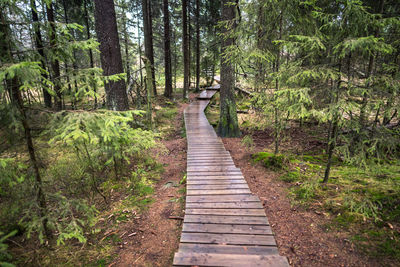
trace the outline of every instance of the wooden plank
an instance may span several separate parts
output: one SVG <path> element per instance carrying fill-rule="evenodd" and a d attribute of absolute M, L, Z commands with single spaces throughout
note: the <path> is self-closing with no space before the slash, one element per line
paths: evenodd
<path fill-rule="evenodd" d="M 205 253 L 226 254 L 230 254 L 253 255 L 276 255 L 279 253 L 277 247 L 271 246 L 245 246 L 231 245 L 209 244 L 202 244 L 184 243 L 179 244 L 179 252 Z"/>
<path fill-rule="evenodd" d="M 197 195 L 220 195 L 222 198 L 223 196 L 222 195 L 245 194 L 249 194 L 252 192 L 248 189 L 233 189 L 207 190 L 203 190 L 189 189 L 187 190 L 187 194 L 188 196 Z"/>
<path fill-rule="evenodd" d="M 183 232 L 181 236 L 180 243 L 197 243 L 216 244 L 239 245 L 259 245 L 272 246 L 276 245 L 275 241 L 273 236 L 269 235 L 258 235 L 236 234 L 225 234 L 203 233 L 191 233 Z"/>
<path fill-rule="evenodd" d="M 248 194 L 244 194 L 242 195 L 233 195 L 217 196 L 213 195 L 195 196 L 186 196 L 186 202 L 225 202 L 223 203 L 230 202 L 257 202 L 259 201 L 258 197 L 253 195 Z"/>
<path fill-rule="evenodd" d="M 203 175 L 212 176 L 218 176 L 235 175 L 237 176 L 242 174 L 239 168 L 234 170 L 219 171 L 205 170 L 206 171 L 200 170 L 189 170 L 186 172 L 190 175 L 205 176 Z"/>
<path fill-rule="evenodd" d="M 199 162 L 194 163 L 190 162 L 187 162 L 187 167 L 190 168 L 204 168 L 217 167 L 221 167 L 225 168 L 229 167 L 237 169 L 233 162 L 215 162 L 209 163 L 205 162 L 197 163 Z"/>
<path fill-rule="evenodd" d="M 237 179 L 241 179 L 244 181 L 245 181 L 244 177 L 242 175 L 238 174 L 234 174 L 218 175 L 202 175 L 190 174 L 190 173 L 186 175 L 188 179 L 197 180 L 224 180 Z"/>
<path fill-rule="evenodd" d="M 239 168 L 235 166 L 230 154 L 225 148 L 223 142 L 217 135 L 205 116 L 204 111 L 210 100 L 199 100 L 192 103 L 185 109 L 184 114 L 188 147 L 187 152 L 187 185 L 186 208 L 179 252 L 175 254 L 174 265 L 179 266 L 288 266 L 286 258 L 275 255 L 278 253 L 273 235 L 261 203 L 257 197 L 252 195 L 244 178 Z M 203 91 L 199 98 L 210 98 L 215 92 Z"/>
<path fill-rule="evenodd" d="M 185 214 L 198 215 L 216 215 L 237 216 L 265 216 L 265 213 L 263 209 L 245 209 L 241 208 L 233 209 L 221 209 L 223 208 L 216 209 L 210 208 L 212 209 L 204 208 L 187 209 L 185 210 Z"/>
<path fill-rule="evenodd" d="M 230 172 L 228 173 L 235 172 L 241 172 L 233 165 L 229 165 L 231 166 L 203 166 L 199 167 L 195 166 L 187 166 L 187 172 Z"/>
<path fill-rule="evenodd" d="M 244 225 L 242 224 L 251 225 L 269 225 L 266 217 L 252 216 L 226 216 L 220 215 L 222 216 L 216 215 L 191 215 L 189 214 L 184 216 L 184 223 L 199 223 L 222 224 L 238 224 Z"/>
<path fill-rule="evenodd" d="M 204 224 L 188 223 L 184 223 L 182 230 L 183 232 L 206 233 L 217 233 L 224 234 L 222 233 L 231 234 L 241 234 L 262 235 L 272 235 L 272 231 L 270 226 L 262 225 L 237 225 L 215 224 Z"/>
<path fill-rule="evenodd" d="M 247 184 L 245 183 L 242 183 L 238 184 L 217 184 L 207 185 L 201 184 L 197 185 L 187 184 L 186 188 L 189 190 L 193 190 L 198 189 L 196 190 L 203 189 L 201 190 L 224 189 L 247 189 L 249 188 Z"/>
<path fill-rule="evenodd" d="M 173 262 L 174 266 L 205 266 L 238 267 L 249 266 L 256 267 L 260 266 L 267 267 L 289 267 L 289 265 L 286 258 L 278 255 L 270 255 L 266 256 L 262 255 L 248 255 L 226 254 L 197 253 L 176 253 Z"/>
<path fill-rule="evenodd" d="M 262 209 L 263 207 L 260 202 L 221 202 L 203 203 L 199 202 L 201 203 L 186 203 L 186 209 L 195 208 L 211 208 L 216 209 L 221 208 L 223 209 L 227 208 L 231 209 L 250 208 L 258 208 Z"/>
<path fill-rule="evenodd" d="M 186 184 L 189 185 L 220 185 L 239 184 L 247 184 L 245 180 L 241 178 L 237 179 L 224 179 L 226 180 L 218 179 L 220 180 L 210 179 L 211 180 L 205 179 L 195 180 L 191 178 L 187 180 Z"/>
<path fill-rule="evenodd" d="M 229 157 L 225 158 L 211 158 L 213 159 L 206 158 L 202 158 L 187 160 L 188 163 L 212 163 L 217 162 L 215 163 L 224 162 L 232 162 L 233 164 L 233 160 Z"/>

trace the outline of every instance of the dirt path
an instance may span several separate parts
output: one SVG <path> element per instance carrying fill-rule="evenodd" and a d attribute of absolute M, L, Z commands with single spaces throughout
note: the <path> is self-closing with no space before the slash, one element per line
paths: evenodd
<path fill-rule="evenodd" d="M 187 104 L 183 104 L 179 106 L 179 112 L 174 122 L 175 129 L 174 133 L 162 142 L 169 151 L 158 157 L 158 161 L 164 165 L 164 172 L 160 181 L 157 182 L 153 197 L 154 203 L 150 205 L 149 210 L 143 214 L 137 224 L 127 224 L 125 231 L 128 233 L 137 233 L 130 236 L 128 234 L 124 235 L 122 239 L 123 246 L 119 250 L 117 259 L 108 266 L 171 266 L 174 253 L 178 247 L 181 228 L 181 220 L 171 219 L 171 216 L 181 217 L 183 204 L 182 202 L 184 195 L 179 189 L 184 188 L 184 185 L 178 186 L 186 170 L 186 139 L 181 136 L 181 132 L 183 120 L 183 111 Z M 120 229 L 121 234 L 125 229 Z"/>
<path fill-rule="evenodd" d="M 251 154 L 262 150 L 266 144 L 258 144 L 254 150 L 250 151 L 243 146 L 240 142 L 240 138 L 225 138 L 223 141 L 227 150 L 230 151 L 236 166 L 240 168 L 252 192 L 262 200 L 264 208 L 272 228 L 275 234 L 276 239 L 281 255 L 287 256 L 292 266 L 382 266 L 376 259 L 369 259 L 356 250 L 346 237 L 339 232 L 331 231 L 326 231 L 324 225 L 330 222 L 331 218 L 328 215 L 313 209 L 305 210 L 292 207 L 287 195 L 287 187 L 283 182 L 279 181 L 276 173 L 269 171 L 259 164 L 251 164 Z"/>

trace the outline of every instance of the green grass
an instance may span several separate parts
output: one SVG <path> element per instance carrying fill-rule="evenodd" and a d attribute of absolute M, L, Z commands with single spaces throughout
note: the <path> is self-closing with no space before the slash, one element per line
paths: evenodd
<path fill-rule="evenodd" d="M 262 162 L 265 167 L 274 170 L 281 170 L 286 168 L 287 167 L 288 159 L 285 155 L 281 154 L 274 155 L 276 154 L 269 152 L 259 152 L 252 155 L 254 162 Z"/>
<path fill-rule="evenodd" d="M 336 157 L 334 158 L 330 178 L 327 184 L 321 184 L 326 162 L 326 156 L 317 154 L 297 155 L 287 155 L 277 158 L 273 153 L 263 152 L 253 155 L 253 160 L 261 162 L 267 168 L 279 172 L 281 180 L 289 184 L 289 195 L 293 204 L 308 207 L 314 205 L 319 208 L 321 203 L 324 211 L 333 215 L 333 220 L 325 226 L 332 231 L 345 231 L 354 236 L 351 240 L 360 248 L 371 256 L 382 257 L 389 257 L 400 261 L 400 234 L 395 229 L 399 227 L 400 217 L 400 161 L 396 160 L 389 163 L 377 164 L 370 160 L 368 168 L 364 169 L 355 166 L 345 165 Z"/>

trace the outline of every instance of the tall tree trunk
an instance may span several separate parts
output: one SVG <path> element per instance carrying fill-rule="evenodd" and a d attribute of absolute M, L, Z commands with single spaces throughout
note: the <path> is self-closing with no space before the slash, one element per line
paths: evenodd
<path fill-rule="evenodd" d="M 264 20 L 265 12 L 264 3 L 260 3 L 259 5 L 258 16 L 258 23 L 257 28 L 258 26 L 257 35 L 257 41 L 256 39 L 257 48 L 259 51 L 263 51 L 264 49 L 265 19 Z M 256 91 L 260 93 L 262 86 L 263 88 L 264 80 L 264 60 L 260 59 L 258 59 L 256 65 L 257 63 L 257 71 L 255 77 L 255 83 Z"/>
<path fill-rule="evenodd" d="M 327 164 L 325 170 L 324 177 L 322 182 L 327 183 L 329 179 L 332 162 L 333 153 L 336 146 L 338 135 L 339 112 L 336 106 L 335 108 L 334 115 L 332 119 L 332 121 L 330 121 L 330 125 L 328 133 L 328 149 L 327 153 L 328 155 Z M 340 81 L 341 77 L 340 78 L 339 76 L 338 81 L 332 82 L 332 91 L 331 93 L 332 95 L 331 100 L 332 98 L 331 104 L 333 104 L 337 105 L 339 98 Z M 338 73 L 340 73 L 341 69 L 341 64 L 340 62 Z"/>
<path fill-rule="evenodd" d="M 196 91 L 199 91 L 200 89 L 200 0 L 196 0 L 196 15 L 195 13 L 196 19 Z"/>
<path fill-rule="evenodd" d="M 100 53 L 101 63 L 105 76 L 108 76 L 116 74 L 123 73 L 123 68 L 116 19 L 114 4 L 114 0 L 95 0 L 95 22 L 97 35 L 100 45 Z M 105 87 L 107 103 L 107 108 L 111 110 L 128 110 L 129 108 L 128 99 L 126 89 L 126 85 L 124 80 L 120 80 L 118 81 L 109 81 L 105 83 Z"/>
<path fill-rule="evenodd" d="M 123 12 L 123 24 L 124 40 L 126 63 L 127 82 L 128 89 L 129 91 L 129 87 L 131 78 L 130 66 L 129 47 L 129 36 L 127 26 L 127 19 L 126 12 L 127 12 L 124 7 Z"/>
<path fill-rule="evenodd" d="M 152 79 L 151 64 L 149 60 L 145 57 L 143 59 L 145 65 L 146 73 L 146 78 L 145 82 L 147 98 L 147 109 L 146 113 L 149 126 L 149 127 L 152 131 L 153 128 L 152 117 L 152 98 L 151 100 L 152 86 L 153 84 Z"/>
<path fill-rule="evenodd" d="M 191 42 L 192 37 L 191 18 L 191 0 L 188 0 L 187 3 L 187 13 L 188 19 L 187 17 L 188 33 L 188 57 L 189 75 L 188 73 L 189 81 L 189 89 L 190 89 L 192 82 L 192 72 L 191 68 L 192 62 L 192 57 Z"/>
<path fill-rule="evenodd" d="M 86 26 L 87 39 L 90 39 L 91 37 L 90 29 L 89 16 L 87 8 L 88 3 L 87 0 L 85 0 L 84 5 L 84 14 Z M 94 99 L 95 103 L 94 107 L 97 108 L 97 83 L 93 78 L 92 84 L 95 95 L 94 94 Z M 90 68 L 94 68 L 94 62 L 93 53 L 92 49 L 89 49 L 89 56 L 90 64 Z"/>
<path fill-rule="evenodd" d="M 279 110 L 276 106 L 274 109 L 275 129 L 275 148 L 274 153 L 275 155 L 279 153 L 280 136 L 281 128 L 279 118 Z M 280 65 L 281 50 L 279 46 L 278 48 L 275 69 L 276 73 L 280 72 L 279 71 Z M 279 39 L 283 38 L 282 37 L 282 33 L 283 15 L 281 10 L 280 14 L 279 29 Z M 275 96 L 277 92 L 280 88 L 279 80 L 278 76 L 275 80 L 276 91 Z M 276 100 L 276 98 L 274 95 L 274 100 Z"/>
<path fill-rule="evenodd" d="M 190 62 L 189 47 L 188 25 L 187 17 L 188 1 L 189 0 L 182 0 L 182 24 L 183 30 L 182 28 L 183 48 L 183 55 L 184 75 L 183 96 L 184 100 L 188 98 L 188 92 L 190 84 L 189 75 Z"/>
<path fill-rule="evenodd" d="M 53 59 L 51 63 L 51 64 L 53 75 L 52 79 L 54 84 L 54 89 L 56 94 L 55 101 L 55 107 L 58 111 L 62 109 L 62 95 L 61 91 L 60 70 L 60 65 L 58 60 L 57 59 Z M 55 22 L 54 15 L 53 4 L 51 1 L 50 3 L 46 5 L 46 10 L 48 22 L 50 23 L 50 29 L 49 36 L 51 48 L 53 50 L 53 54 L 57 49 L 56 27 Z"/>
<path fill-rule="evenodd" d="M 171 62 L 171 57 L 170 36 L 170 32 L 168 0 L 163 0 L 164 18 L 163 17 L 164 23 L 164 47 L 165 69 L 165 89 L 164 96 L 171 98 L 172 96 L 172 83 Z"/>
<path fill-rule="evenodd" d="M 235 6 L 231 4 L 231 0 L 221 0 L 221 9 L 222 7 L 221 18 L 223 22 L 228 24 L 223 26 L 222 27 L 222 34 L 224 35 L 221 41 L 221 50 L 222 54 L 220 72 L 221 85 L 220 92 L 220 118 L 218 126 L 218 134 L 222 137 L 236 137 L 240 136 L 234 91 L 235 80 L 234 79 L 234 67 L 230 60 L 226 58 L 226 51 L 235 41 L 232 35 L 232 31 L 236 28 Z"/>
<path fill-rule="evenodd" d="M 176 40 L 176 31 L 174 31 L 173 33 L 173 37 L 174 53 L 174 89 L 176 92 L 176 86 L 177 84 L 176 85 L 177 80 L 176 82 L 177 74 L 177 66 L 178 60 Z"/>
<path fill-rule="evenodd" d="M 41 61 L 42 68 L 46 69 L 45 61 L 45 57 L 42 38 L 41 35 L 38 13 L 37 13 L 35 0 L 30 0 L 31 10 L 32 14 L 32 18 L 34 29 L 34 34 L 35 44 L 39 54 L 41 58 L 40 59 L 40 63 Z M 52 104 L 52 101 L 50 93 L 44 88 L 43 87 L 43 91 L 44 103 L 46 107 L 51 108 Z M 43 73 L 43 78 L 48 79 L 47 74 Z"/>
<path fill-rule="evenodd" d="M 75 95 L 78 90 L 78 86 L 77 84 L 75 72 L 78 68 L 76 64 L 76 51 L 77 50 L 73 49 L 73 58 L 72 62 L 74 73 L 73 71 L 74 82 L 74 86 L 75 90 L 74 91 L 70 90 L 70 95 L 72 102 L 72 109 L 77 109 L 77 100 Z M 66 24 L 70 23 L 68 16 L 68 12 L 67 1 L 65 0 L 62 1 L 63 4 L 65 21 Z M 65 61 L 66 75 L 67 73 L 68 84 L 70 85 L 68 76 L 69 70 L 67 60 Z M 74 39 L 75 37 L 75 35 L 73 30 L 72 29 L 72 35 Z M 71 87 L 68 88 L 71 89 Z"/>
<path fill-rule="evenodd" d="M 368 118 L 366 111 L 368 100 L 368 93 L 364 91 L 360 111 L 359 122 L 361 127 L 364 129 L 366 126 Z M 375 56 L 372 52 L 369 59 L 369 60 L 367 72 L 366 77 L 366 90 L 368 90 L 370 85 L 370 80 L 369 80 L 373 73 L 373 70 L 375 62 Z M 378 12 L 378 14 L 382 14 L 383 12 L 384 4 L 384 0 L 380 0 Z M 377 29 L 374 34 L 374 38 L 379 36 L 379 30 Z"/>
<path fill-rule="evenodd" d="M 42 180 L 37 159 L 30 128 L 26 114 L 20 89 L 20 84 L 17 76 L 13 77 L 6 77 L 6 86 L 12 103 L 16 108 L 20 114 L 19 118 L 24 130 L 26 146 L 27 146 L 30 162 L 32 166 L 35 179 L 35 185 L 37 201 L 39 209 L 39 215 L 42 219 L 42 227 L 47 238 L 51 238 L 51 232 L 47 226 L 48 220 L 46 216 L 48 212 L 45 195 L 43 191 L 43 187 Z M 9 27 L 6 21 L 6 14 L 2 13 L 6 10 L 6 4 L 0 2 L 0 31 L 2 34 L 2 38 L 0 38 L 0 62 L 15 63 L 11 54 L 11 35 Z"/>
<path fill-rule="evenodd" d="M 150 61 L 151 66 L 152 82 L 153 93 L 156 97 L 157 93 L 157 90 L 155 82 L 155 78 L 154 57 L 153 39 L 152 22 L 152 18 L 151 1 L 147 0 L 142 0 L 143 23 L 144 32 L 145 54 L 146 58 Z"/>
<path fill-rule="evenodd" d="M 142 52 L 141 35 L 138 29 L 138 49 L 139 59 L 140 75 L 140 87 L 143 87 L 143 73 L 142 68 L 143 70 L 142 63 L 142 59 L 141 61 L 142 56 Z M 139 25 L 139 10 L 138 13 L 137 25 Z M 138 98 L 140 95 L 139 93 Z"/>

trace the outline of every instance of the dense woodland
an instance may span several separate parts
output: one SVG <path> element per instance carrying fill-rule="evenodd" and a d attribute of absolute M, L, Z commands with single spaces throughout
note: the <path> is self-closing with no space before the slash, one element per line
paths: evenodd
<path fill-rule="evenodd" d="M 114 215 L 113 228 L 121 221 L 130 222 L 124 212 L 128 209 L 144 212 L 163 169 L 155 154 L 166 153 L 162 142 L 170 137 L 178 108 L 189 101 L 191 92 L 195 93 L 215 83 L 214 77 L 219 75 L 221 88 L 208 110 L 208 117 L 221 137 L 240 137 L 241 142 L 253 155 L 252 165 L 261 163 L 268 171 L 274 171 L 286 185 L 288 196 L 294 205 L 306 209 L 318 202 L 318 210 L 331 214 L 331 228 L 344 230 L 362 253 L 372 257 L 383 257 L 395 265 L 400 259 L 400 4 L 398 0 L 265 0 L 215 1 L 193 0 L 20 0 L 0 0 L 0 266 L 60 265 L 64 259 L 48 251 L 79 251 L 69 264 L 104 266 L 112 261 L 113 250 L 118 241 L 102 238 L 107 224 L 103 218 Z M 255 136 L 269 136 L 273 140 L 257 152 Z M 292 144 L 293 132 L 303 132 L 301 143 Z M 311 139 L 319 145 L 306 147 Z M 109 242 L 99 249 L 100 242 Z M 79 244 L 87 244 L 81 250 Z"/>

